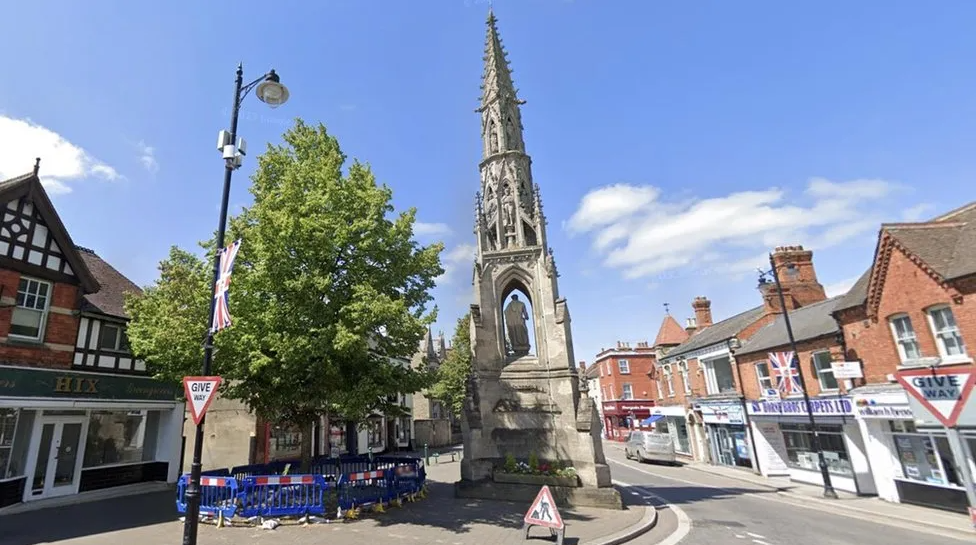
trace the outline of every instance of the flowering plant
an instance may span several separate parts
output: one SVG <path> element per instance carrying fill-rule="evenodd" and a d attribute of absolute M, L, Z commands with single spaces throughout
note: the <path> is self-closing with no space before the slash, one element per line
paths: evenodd
<path fill-rule="evenodd" d="M 528 461 L 519 461 L 511 454 L 506 455 L 505 463 L 502 469 L 504 473 L 515 474 L 547 476 L 562 477 L 573 477 L 577 476 L 577 472 L 575 468 L 571 466 L 567 466 L 562 462 L 557 461 L 551 462 L 540 462 L 535 453 L 531 453 L 529 457 Z"/>

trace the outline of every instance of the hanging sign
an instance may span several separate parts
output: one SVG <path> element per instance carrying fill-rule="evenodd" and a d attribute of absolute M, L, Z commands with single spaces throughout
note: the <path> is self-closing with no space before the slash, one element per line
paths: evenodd
<path fill-rule="evenodd" d="M 903 370 L 897 373 L 897 379 L 909 394 L 919 401 L 922 405 L 926 409 L 946 427 L 954 427 L 976 383 L 976 374 L 971 366 L 955 366 L 936 368 L 922 368 Z"/>
<path fill-rule="evenodd" d="M 222 380 L 220 376 L 195 376 L 191 377 L 184 377 L 183 381 L 186 398 L 195 425 L 199 425 L 211 403 L 215 397 Z"/>
<path fill-rule="evenodd" d="M 850 379 L 863 378 L 863 374 L 860 363 L 859 361 L 835 361 L 831 363 L 831 368 L 833 375 L 836 379 Z"/>

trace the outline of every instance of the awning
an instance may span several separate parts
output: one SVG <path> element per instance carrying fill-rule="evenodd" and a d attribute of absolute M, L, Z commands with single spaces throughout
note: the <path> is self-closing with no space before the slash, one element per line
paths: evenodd
<path fill-rule="evenodd" d="M 641 425 L 650 425 L 663 418 L 664 418 L 664 415 L 656 414 L 658 415 L 653 415 L 641 421 Z"/>

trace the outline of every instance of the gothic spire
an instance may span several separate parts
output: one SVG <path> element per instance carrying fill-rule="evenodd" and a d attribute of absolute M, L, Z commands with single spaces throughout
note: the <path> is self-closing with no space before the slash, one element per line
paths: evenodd
<path fill-rule="evenodd" d="M 483 59 L 485 63 L 483 77 L 482 87 L 481 107 L 484 108 L 497 98 L 502 97 L 510 98 L 520 104 L 513 83 L 510 66 L 496 26 L 497 20 L 492 10 L 490 10 L 487 21 L 488 28 L 485 49 L 485 55 Z"/>

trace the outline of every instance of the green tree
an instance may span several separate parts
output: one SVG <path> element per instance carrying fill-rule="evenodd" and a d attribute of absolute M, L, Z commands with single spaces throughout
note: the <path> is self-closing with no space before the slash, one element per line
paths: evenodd
<path fill-rule="evenodd" d="M 399 395 L 417 392 L 433 384 L 432 374 L 399 363 L 412 355 L 422 334 L 436 317 L 436 308 L 428 309 L 435 278 L 443 273 L 439 258 L 443 245 L 420 246 L 413 240 L 414 208 L 395 215 L 390 188 L 378 185 L 368 166 L 354 161 L 343 176 L 345 160 L 337 141 L 322 125 L 308 126 L 300 120 L 284 134 L 284 145 L 270 146 L 260 158 L 251 188 L 255 203 L 229 222 L 229 240 L 242 239 L 229 294 L 233 326 L 216 334 L 214 368 L 228 379 L 227 396 L 244 401 L 252 411 L 271 421 L 289 422 L 303 429 L 303 460 L 311 454 L 311 425 L 326 412 L 362 423 L 374 410 L 393 416 L 400 414 Z M 201 287 L 197 277 L 202 266 L 189 254 L 175 249 L 161 267 L 162 276 L 141 298 L 129 298 L 131 347 L 162 378 L 193 374 L 194 343 L 200 345 L 206 331 L 206 313 L 211 291 L 206 273 Z M 168 314 L 187 309 L 185 318 L 168 318 Z"/>
<path fill-rule="evenodd" d="M 464 407 L 467 381 L 471 372 L 470 321 L 470 314 L 466 314 L 458 319 L 452 341 L 452 349 L 437 372 L 437 381 L 430 391 L 432 397 L 448 404 L 455 415 L 460 415 Z"/>

